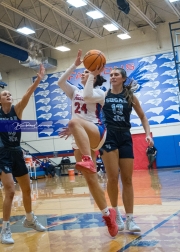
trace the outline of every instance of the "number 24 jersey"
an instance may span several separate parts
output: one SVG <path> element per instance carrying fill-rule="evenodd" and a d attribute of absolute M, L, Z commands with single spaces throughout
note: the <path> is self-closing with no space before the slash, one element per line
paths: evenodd
<path fill-rule="evenodd" d="M 78 118 L 86 120 L 92 122 L 96 124 L 102 124 L 100 117 L 102 106 L 101 104 L 97 103 L 85 102 L 83 98 L 83 90 L 75 89 L 72 99 L 72 118 Z"/>

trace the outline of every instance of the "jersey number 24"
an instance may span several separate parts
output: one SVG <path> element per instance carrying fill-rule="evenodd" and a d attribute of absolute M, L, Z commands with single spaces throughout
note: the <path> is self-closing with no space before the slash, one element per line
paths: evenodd
<path fill-rule="evenodd" d="M 81 107 L 81 104 L 79 102 L 75 102 L 75 106 L 76 108 L 74 112 L 80 114 L 82 110 L 83 111 L 84 111 L 85 114 L 87 114 L 87 110 L 85 102 Z"/>

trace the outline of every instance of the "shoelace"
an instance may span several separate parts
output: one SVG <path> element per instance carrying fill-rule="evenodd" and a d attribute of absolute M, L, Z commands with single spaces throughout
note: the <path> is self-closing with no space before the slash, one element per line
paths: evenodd
<path fill-rule="evenodd" d="M 6 229 L 5 234 L 6 239 L 7 238 L 11 238 L 11 231 L 8 229 Z"/>
<path fill-rule="evenodd" d="M 132 219 L 134 218 L 127 220 L 128 225 L 130 223 L 132 223 L 134 227 L 135 224 L 136 225 L 135 221 Z"/>
<path fill-rule="evenodd" d="M 42 226 L 38 221 L 37 217 L 34 217 L 34 219 L 33 223 L 37 226 L 43 227 Z"/>
<path fill-rule="evenodd" d="M 117 215 L 116 217 L 116 221 L 120 223 L 118 224 L 122 224 L 123 223 L 123 219 L 122 221 L 121 216 Z"/>
<path fill-rule="evenodd" d="M 90 157 L 86 156 L 83 156 L 82 159 L 83 163 L 85 161 L 90 161 L 91 160 Z"/>

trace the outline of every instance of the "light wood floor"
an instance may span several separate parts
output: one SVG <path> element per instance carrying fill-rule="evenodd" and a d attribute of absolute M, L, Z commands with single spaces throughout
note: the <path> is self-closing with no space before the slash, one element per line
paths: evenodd
<path fill-rule="evenodd" d="M 101 214 L 90 194 L 83 176 L 76 176 L 74 177 L 64 176 L 56 178 L 40 179 L 32 183 L 32 191 L 33 209 L 39 220 L 47 227 L 47 231 L 43 233 L 39 233 L 33 230 L 26 229 L 22 227 L 21 223 L 24 217 L 24 209 L 22 203 L 22 195 L 18 185 L 16 185 L 16 194 L 14 198 L 11 219 L 11 227 L 13 238 L 15 241 L 15 245 L 8 245 L 0 244 L 0 252 L 53 252 L 57 251 L 72 252 L 118 252 L 116 251 L 139 252 L 153 251 L 156 252 L 180 252 L 180 170 L 176 169 L 159 169 L 161 170 L 145 171 L 134 171 L 133 179 L 135 195 L 135 202 L 134 214 L 136 223 L 140 226 L 142 230 L 141 234 L 136 233 L 120 232 L 115 239 L 110 238 L 102 220 Z M 109 207 L 110 203 L 108 197 L 106 187 L 106 176 L 99 177 L 99 182 L 104 189 Z M 2 218 L 2 203 L 4 195 L 3 189 L 0 189 L 0 218 Z M 118 204 L 124 218 L 124 210 L 120 196 Z M 119 183 L 119 190 L 121 194 L 122 188 L 121 183 Z"/>

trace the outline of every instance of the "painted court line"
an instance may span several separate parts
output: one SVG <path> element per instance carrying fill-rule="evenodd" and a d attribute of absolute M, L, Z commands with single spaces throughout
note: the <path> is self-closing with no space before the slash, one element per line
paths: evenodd
<path fill-rule="evenodd" d="M 142 235 L 132 241 L 124 246 L 124 247 L 117 251 L 118 252 L 122 252 L 129 248 L 136 242 L 140 240 L 146 236 L 150 233 L 157 229 L 161 226 L 167 222 L 175 216 L 177 216 L 180 212 L 180 210 L 175 213 L 171 215 L 163 221 L 158 224 L 154 227 L 147 231 Z"/>

